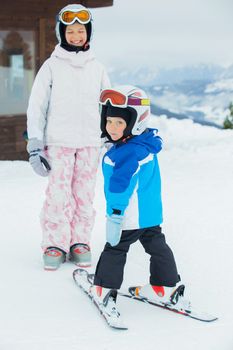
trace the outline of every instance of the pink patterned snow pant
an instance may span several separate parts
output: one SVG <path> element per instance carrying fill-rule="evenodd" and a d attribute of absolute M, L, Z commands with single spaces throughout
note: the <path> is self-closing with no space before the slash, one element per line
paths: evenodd
<path fill-rule="evenodd" d="M 84 243 L 89 244 L 91 232 L 94 224 L 95 212 L 93 205 L 94 193 L 96 181 L 96 176 L 98 165 L 100 152 L 100 148 L 96 147 L 88 147 L 77 149 L 64 147 L 48 146 L 47 155 L 51 165 L 51 169 L 48 180 L 49 181 L 46 193 L 46 199 L 41 214 L 41 224 L 43 233 L 42 248 L 44 250 L 50 246 L 59 247 L 68 253 L 70 246 L 76 243 Z"/>

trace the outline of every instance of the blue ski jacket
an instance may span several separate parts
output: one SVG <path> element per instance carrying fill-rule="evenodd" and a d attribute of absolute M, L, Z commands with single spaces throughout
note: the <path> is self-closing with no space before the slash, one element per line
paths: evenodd
<path fill-rule="evenodd" d="M 118 214 L 123 216 L 123 229 L 126 230 L 150 227 L 162 224 L 161 179 L 157 157 L 157 153 L 162 149 L 162 140 L 157 134 L 157 129 L 148 129 L 142 134 L 131 138 L 126 141 L 119 144 L 114 144 L 106 153 L 103 158 L 102 167 L 104 178 L 104 187 L 106 202 L 106 209 L 107 215 Z"/>

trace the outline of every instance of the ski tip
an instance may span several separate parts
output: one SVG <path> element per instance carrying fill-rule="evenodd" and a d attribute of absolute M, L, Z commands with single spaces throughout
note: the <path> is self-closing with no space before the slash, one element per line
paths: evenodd
<path fill-rule="evenodd" d="M 208 323 L 210 323 L 218 320 L 218 317 L 211 317 L 207 318 L 205 317 L 201 317 L 189 315 L 190 318 L 200 321 Z"/>
<path fill-rule="evenodd" d="M 192 312 L 188 314 L 189 317 L 197 320 L 209 323 L 218 320 L 218 317 L 210 314 L 208 313 L 199 312 L 195 310 L 192 311 Z"/>
<path fill-rule="evenodd" d="M 84 276 L 84 275 L 88 276 L 88 272 L 84 269 L 78 268 L 79 269 L 75 269 L 73 272 L 73 277 L 75 281 L 76 274 L 77 275 Z"/>
<path fill-rule="evenodd" d="M 213 316 L 209 316 L 209 318 L 203 321 L 208 322 L 213 322 L 218 320 L 218 317 Z"/>
<path fill-rule="evenodd" d="M 109 325 L 111 328 L 117 331 L 118 330 L 127 330 L 129 329 L 125 326 L 115 326 Z"/>
<path fill-rule="evenodd" d="M 113 329 L 118 330 L 128 330 L 128 328 L 125 324 L 125 323 L 121 321 L 119 322 L 111 322 L 107 321 L 108 326 Z"/>

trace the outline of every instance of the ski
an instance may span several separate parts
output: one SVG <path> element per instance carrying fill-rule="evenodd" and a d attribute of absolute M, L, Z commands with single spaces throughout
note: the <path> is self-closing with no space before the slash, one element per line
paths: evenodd
<path fill-rule="evenodd" d="M 176 304 L 168 303 L 170 304 L 159 303 L 155 302 L 143 297 L 137 296 L 135 292 L 139 287 L 130 287 L 128 292 L 118 291 L 118 295 L 138 301 L 168 310 L 181 315 L 186 316 L 193 319 L 205 322 L 212 322 L 218 319 L 218 318 L 214 316 L 207 313 L 197 311 L 191 307 L 188 307 L 182 306 L 182 301 Z"/>
<path fill-rule="evenodd" d="M 73 271 L 73 278 L 75 282 L 78 286 L 90 299 L 96 307 L 103 318 L 106 322 L 108 326 L 114 329 L 122 330 L 126 330 L 128 329 L 123 323 L 119 312 L 116 308 L 116 307 L 115 303 L 112 308 L 108 309 L 102 304 L 99 303 L 95 300 L 90 292 L 90 288 L 93 284 L 93 279 L 94 275 L 93 274 L 89 274 L 86 270 L 80 268 Z"/>

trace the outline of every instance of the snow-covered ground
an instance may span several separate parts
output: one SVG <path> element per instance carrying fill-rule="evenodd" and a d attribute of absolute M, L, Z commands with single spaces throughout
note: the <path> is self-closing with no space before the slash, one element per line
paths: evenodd
<path fill-rule="evenodd" d="M 159 349 L 168 350 L 233 350 L 232 326 L 233 322 L 233 273 L 233 226 L 232 222 L 233 174 L 233 131 L 200 126 L 189 120 L 180 121 L 163 117 L 152 119 L 151 124 L 159 129 L 164 141 L 164 149 L 159 156 L 163 183 L 164 217 L 163 230 L 175 255 L 179 271 L 186 286 L 186 294 L 199 309 L 218 315 L 219 320 L 213 323 L 204 323 L 177 315 L 164 310 L 119 297 L 119 307 L 125 322 L 129 327 L 129 331 L 116 331 L 109 329 L 87 297 L 77 288 L 72 279 L 72 273 L 76 266 L 66 262 L 57 272 L 45 272 L 42 267 L 40 244 L 41 236 L 38 216 L 43 202 L 46 180 L 34 174 L 27 162 L 15 161 L 0 161 L 0 187 L 1 243 L 0 266 L 1 271 L 0 328 L 0 350 L 72 350 L 76 349 L 97 350 Z M 148 279 L 148 258 L 139 244 L 135 244 L 131 249 L 128 256 L 123 287 L 146 283 Z M 93 233 L 92 246 L 94 268 L 105 241 L 104 224 L 105 219 L 102 175 L 99 170 L 97 185 L 95 205 L 97 212 L 96 222 Z"/>

